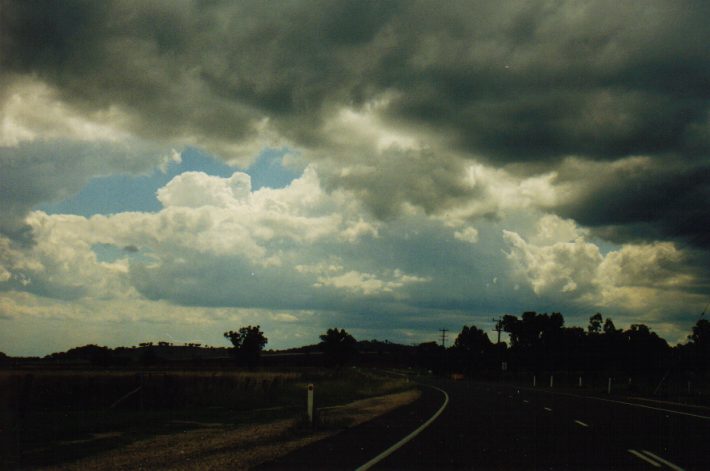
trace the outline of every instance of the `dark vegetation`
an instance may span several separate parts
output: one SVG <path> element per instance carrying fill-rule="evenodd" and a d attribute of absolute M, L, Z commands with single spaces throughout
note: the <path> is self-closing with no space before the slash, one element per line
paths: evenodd
<path fill-rule="evenodd" d="M 542 387 L 553 374 L 556 387 L 577 387 L 579 378 L 584 378 L 584 388 L 601 393 L 613 377 L 615 392 L 653 395 L 681 401 L 707 403 L 710 390 L 710 322 L 702 318 L 694 325 L 685 343 L 672 347 L 643 323 L 624 329 L 617 329 L 612 320 L 595 313 L 586 327 L 566 326 L 562 314 L 526 312 L 520 316 L 506 315 L 499 320 L 495 329 L 507 334 L 508 343 L 493 343 L 485 332 L 475 326 L 464 326 L 447 349 L 434 341 L 411 346 L 376 340 L 358 341 L 344 329 L 328 329 L 316 344 L 280 351 L 263 351 L 268 341 L 259 326 L 248 326 L 224 333 L 232 348 L 205 347 L 199 344 L 143 343 L 135 347 L 110 348 L 91 344 L 40 358 L 14 358 L 0 353 L 0 445 L 8 460 L 0 464 L 14 466 L 23 460 L 30 465 L 53 463 L 85 455 L 91 447 L 116 446 L 116 439 L 105 445 L 98 438 L 107 433 L 119 433 L 121 443 L 189 427 L 191 423 L 217 422 L 235 424 L 303 414 L 306 384 L 315 383 L 319 408 L 407 388 L 403 379 L 386 379 L 378 371 L 388 368 L 408 368 L 436 374 L 529 384 L 533 375 Z"/>
<path fill-rule="evenodd" d="M 561 313 L 542 314 L 526 312 L 521 316 L 505 315 L 498 322 L 496 328 L 508 334 L 510 345 L 492 343 L 484 332 L 474 326 L 465 326 L 456 339 L 454 346 L 441 353 L 446 355 L 445 361 L 435 363 L 443 370 L 458 370 L 472 376 L 529 382 L 534 375 L 541 384 L 554 375 L 558 386 L 579 386 L 580 382 L 586 386 L 606 390 L 611 380 L 616 390 L 631 394 L 652 395 L 681 400 L 707 402 L 710 383 L 710 322 L 702 318 L 698 320 L 686 342 L 673 347 L 644 324 L 633 324 L 627 329 L 617 329 L 612 320 L 598 313 L 590 317 L 586 329 L 574 326 L 566 327 Z"/>
<path fill-rule="evenodd" d="M 0 469 L 26 468 L 62 463 L 157 435 L 172 434 L 203 427 L 238 427 L 245 424 L 267 423 L 276 420 L 302 417 L 305 412 L 306 386 L 310 383 L 316 384 L 317 404 L 320 408 L 338 405 L 369 397 L 403 391 L 412 386 L 404 378 L 394 377 L 372 369 L 289 368 L 287 372 L 277 369 L 254 371 L 235 368 L 200 370 L 162 370 L 155 368 L 130 371 L 121 369 L 0 371 L 0 460 Z"/>
<path fill-rule="evenodd" d="M 353 336 L 349 334 L 343 329 L 334 328 L 329 330 L 324 334 L 320 335 L 321 343 L 319 346 L 325 357 L 326 366 L 342 366 L 354 359 L 357 352 L 357 342 Z"/>
<path fill-rule="evenodd" d="M 530 311 L 519 316 L 505 315 L 498 320 L 496 329 L 507 334 L 508 342 L 493 343 L 485 332 L 473 325 L 463 327 L 449 348 L 432 341 L 413 346 L 375 340 L 358 341 L 344 329 L 332 328 L 320 335 L 321 343 L 277 351 L 264 351 L 267 339 L 259 326 L 246 326 L 223 334 L 233 347 L 209 347 L 196 344 L 174 345 L 168 342 L 142 343 L 138 346 L 111 348 L 94 345 L 88 345 L 49 355 L 43 358 L 12 358 L 0 352 L 0 366 L 6 369 L 53 368 L 69 368 L 201 370 L 247 367 L 251 369 L 273 367 L 340 367 L 351 365 L 416 368 L 446 373 L 457 371 L 472 376 L 489 375 L 502 369 L 511 372 L 545 372 L 562 371 L 627 375 L 645 375 L 664 374 L 668 371 L 682 372 L 687 376 L 705 376 L 710 369 L 710 321 L 701 317 L 693 327 L 686 342 L 672 347 L 645 324 L 634 324 L 625 330 L 616 328 L 613 321 L 598 313 L 590 317 L 586 328 L 566 325 L 561 313 L 538 313 Z"/>
<path fill-rule="evenodd" d="M 261 352 L 268 341 L 261 330 L 259 325 L 255 326 L 250 326 L 242 327 L 237 331 L 229 331 L 224 333 L 224 337 L 230 340 L 233 346 L 233 354 L 237 363 L 243 366 L 247 366 L 252 369 L 257 366 L 260 360 Z"/>

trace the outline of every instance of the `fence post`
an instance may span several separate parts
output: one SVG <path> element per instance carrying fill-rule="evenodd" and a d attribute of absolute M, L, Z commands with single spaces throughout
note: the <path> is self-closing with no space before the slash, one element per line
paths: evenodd
<path fill-rule="evenodd" d="M 309 423 L 314 426 L 314 384 L 308 384 L 307 389 L 307 414 Z"/>

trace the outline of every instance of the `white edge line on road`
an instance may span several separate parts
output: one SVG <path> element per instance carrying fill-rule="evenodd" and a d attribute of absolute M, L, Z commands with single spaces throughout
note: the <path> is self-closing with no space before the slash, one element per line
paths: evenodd
<path fill-rule="evenodd" d="M 645 461 L 655 467 L 661 467 L 661 465 L 660 464 L 641 453 L 633 449 L 628 449 L 627 451 L 642 460 Z"/>
<path fill-rule="evenodd" d="M 579 420 L 574 420 L 575 423 L 583 427 L 589 427 L 589 425 Z"/>
<path fill-rule="evenodd" d="M 414 438 L 435 421 L 447 406 L 449 402 L 449 395 L 443 390 L 434 386 L 426 385 L 441 392 L 445 398 L 444 402 L 434 415 L 412 432 L 390 447 L 366 463 L 357 468 L 356 471 L 364 471 L 369 469 L 393 453 Z"/>
<path fill-rule="evenodd" d="M 553 411 L 552 410 L 552 409 L 548 407 L 544 407 L 544 411 L 545 410 L 549 412 Z"/>
<path fill-rule="evenodd" d="M 629 399 L 642 401 L 663 404 L 674 405 L 689 408 L 693 408 L 706 410 L 710 411 L 710 407 L 696 404 L 687 404 L 671 401 L 661 400 L 641 397 L 633 396 L 628 396 L 625 398 Z"/>
<path fill-rule="evenodd" d="M 632 402 L 616 401 L 612 399 L 604 399 L 603 397 L 585 396 L 576 396 L 577 397 L 586 397 L 590 399 L 594 399 L 598 401 L 611 402 L 618 404 L 623 404 L 628 406 L 639 407 L 646 409 L 658 410 L 671 413 L 671 414 L 686 415 L 690 417 L 696 417 L 700 419 L 710 420 L 710 417 L 704 415 L 692 414 L 689 412 L 683 412 L 678 410 L 666 409 L 659 407 L 648 406 L 643 404 L 636 404 Z M 570 394 L 570 396 L 575 396 L 575 394 Z"/>
<path fill-rule="evenodd" d="M 642 404 L 620 401 L 593 396 L 589 396 L 560 392 L 537 391 L 543 393 L 561 395 L 580 398 L 607 402 L 621 404 L 636 407 L 660 411 L 666 412 L 674 414 L 688 416 L 708 420 L 710 420 L 710 416 L 699 415 L 686 412 L 650 406 Z"/>
<path fill-rule="evenodd" d="M 656 460 L 664 464 L 670 468 L 676 471 L 684 471 L 682 467 L 681 469 L 680 467 L 649 451 L 644 449 L 642 452 Z"/>
<path fill-rule="evenodd" d="M 674 414 L 688 416 L 708 420 L 710 420 L 710 416 L 706 416 L 679 411 L 649 406 L 641 404 L 627 402 L 615 400 L 601 398 L 590 396 L 585 396 L 591 399 L 608 402 L 622 404 L 627 405 L 654 410 L 662 411 Z M 577 396 L 580 397 L 586 397 L 584 396 Z"/>

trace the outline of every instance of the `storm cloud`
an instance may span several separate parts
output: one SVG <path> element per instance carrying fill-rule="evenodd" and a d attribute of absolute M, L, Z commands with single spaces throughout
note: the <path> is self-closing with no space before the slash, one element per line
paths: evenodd
<path fill-rule="evenodd" d="M 688 221 L 703 215 L 688 207 L 707 200 L 707 179 L 688 176 L 706 172 L 710 142 L 709 102 L 710 98 L 710 32 L 704 23 L 710 12 L 708 3 L 634 2 L 445 2 L 283 2 L 272 6 L 259 2 L 7 2 L 3 5 L 1 62 L 4 84 L 32 75 L 49 84 L 66 103 L 94 114 L 114 107 L 123 113 L 122 126 L 141 137 L 191 142 L 237 162 L 253 158 L 244 142 L 288 143 L 301 148 L 322 150 L 312 156 L 332 155 L 338 149 L 338 161 L 344 165 L 374 157 L 342 149 L 329 124 L 344 107 L 356 110 L 387 97 L 376 113 L 381 122 L 405 128 L 433 148 L 455 149 L 463 159 L 472 158 L 497 166 L 526 162 L 527 173 L 556 167 L 567 156 L 606 162 L 641 155 L 657 159 L 656 170 L 668 164 L 675 175 L 650 185 L 654 192 L 683 181 L 687 198 L 673 208 L 681 217 L 644 217 L 656 237 L 682 236 L 703 246 L 708 242 Z M 576 210 L 566 205 L 564 213 L 594 225 L 637 225 L 639 194 L 615 194 L 619 210 L 593 214 L 581 200 Z M 444 176 L 434 193 L 416 185 L 400 199 L 433 213 L 461 195 L 454 178 Z M 352 176 L 334 182 L 350 187 L 355 186 L 377 215 L 388 216 L 397 209 L 384 207 L 377 188 L 353 182 Z M 385 166 L 378 175 L 392 187 L 402 187 L 396 172 L 387 171 L 388 156 L 376 156 Z M 435 135 L 438 147 L 426 140 Z"/>
<path fill-rule="evenodd" d="M 354 321 L 360 313 L 388 312 L 403 324 L 431 325 L 434 309 L 452 314 L 525 308 L 618 309 L 631 317 L 646 309 L 645 298 L 660 306 L 650 314 L 681 331 L 674 319 L 710 291 L 710 238 L 705 226 L 710 217 L 710 13 L 709 2 L 625 1 L 449 1 L 445 2 L 261 1 L 0 1 L 0 283 L 8 313 L 28 303 L 50 310 L 49 299 L 74 300 L 119 298 L 192 307 L 271 310 L 275 320 L 288 307 Z M 155 189 L 161 211 L 75 217 L 38 212 L 39 205 L 70 198 L 96 176 L 145 174 L 179 167 L 184 149 L 195 149 L 223 160 L 235 173 L 216 177 L 190 168 Z M 265 151 L 280 150 L 278 164 L 294 172 L 293 182 L 280 188 L 253 188 L 245 170 Z M 95 243 L 114 253 L 116 260 L 97 259 Z"/>
<path fill-rule="evenodd" d="M 65 99 L 89 108 L 124 107 L 133 116 L 135 129 L 158 136 L 189 134 L 231 142 L 249 134 L 254 114 L 272 119 L 280 132 L 304 144 L 328 138 L 318 134 L 319 126 L 340 105 L 358 106 L 391 91 L 396 97 L 386 111 L 392 118 L 439 128 L 465 149 L 501 162 L 556 158 L 571 154 L 611 159 L 633 154 L 680 152 L 696 155 L 707 152 L 708 44 L 710 34 L 704 24 L 710 9 L 704 2 L 676 4 L 667 2 L 503 2 L 448 2 L 444 5 L 418 2 L 283 2 L 276 6 L 255 2 L 151 2 L 9 2 L 4 5 L 2 63 L 5 73 L 35 74 L 58 88 Z"/>

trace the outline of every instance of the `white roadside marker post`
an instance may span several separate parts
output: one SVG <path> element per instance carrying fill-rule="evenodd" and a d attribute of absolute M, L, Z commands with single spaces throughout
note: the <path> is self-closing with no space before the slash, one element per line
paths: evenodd
<path fill-rule="evenodd" d="M 552 388 L 553 388 L 554 382 L 554 376 L 552 375 L 550 376 L 550 380 L 549 387 Z"/>
<path fill-rule="evenodd" d="M 536 377 L 534 374 L 533 379 L 533 387 L 536 387 Z"/>
<path fill-rule="evenodd" d="M 612 379 L 610 376 L 608 379 L 608 384 L 607 393 L 609 394 L 611 393 Z"/>
<path fill-rule="evenodd" d="M 307 414 L 309 423 L 313 426 L 314 424 L 314 384 L 308 384 L 307 389 Z"/>
<path fill-rule="evenodd" d="M 582 386 L 582 376 L 579 376 L 578 383 L 578 387 L 581 388 Z"/>

